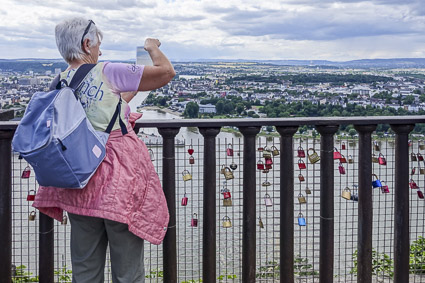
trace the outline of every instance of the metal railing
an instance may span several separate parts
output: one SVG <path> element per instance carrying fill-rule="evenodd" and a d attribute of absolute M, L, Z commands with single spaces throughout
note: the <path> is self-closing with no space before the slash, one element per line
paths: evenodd
<path fill-rule="evenodd" d="M 410 248 L 409 227 L 409 155 L 408 136 L 416 124 L 425 123 L 425 117 L 419 116 L 401 117 L 294 118 L 286 119 L 251 119 L 142 121 L 136 124 L 136 132 L 141 128 L 157 128 L 163 139 L 162 146 L 162 182 L 170 214 L 169 228 L 177 225 L 176 212 L 176 137 L 181 127 L 198 127 L 204 141 L 203 160 L 202 247 L 202 282 L 217 282 L 217 232 L 216 228 L 217 218 L 216 192 L 217 182 L 217 161 L 216 138 L 222 126 L 231 126 L 238 127 L 243 136 L 242 165 L 243 200 L 242 237 L 242 282 L 256 282 L 256 257 L 257 217 L 256 206 L 257 178 L 256 137 L 262 126 L 275 126 L 280 136 L 280 168 L 276 168 L 280 175 L 280 212 L 279 223 L 281 228 L 279 238 L 280 242 L 279 261 L 280 282 L 294 282 L 294 147 L 294 135 L 300 126 L 307 125 L 313 126 L 320 134 L 320 201 L 319 270 L 318 274 L 319 282 L 333 282 L 334 278 L 335 223 L 334 198 L 335 185 L 334 166 L 334 136 L 340 125 L 353 125 L 359 134 L 358 163 L 358 191 L 357 282 L 372 282 L 372 243 L 373 213 L 371 183 L 373 171 L 372 164 L 372 133 L 378 124 L 389 124 L 395 133 L 394 170 L 394 283 L 409 282 L 409 252 Z M 0 244 L 0 282 L 11 282 L 12 248 L 12 171 L 11 141 L 18 122 L 0 122 Z M 44 233 L 54 229 L 53 220 L 45 215 L 40 215 L 39 232 L 39 282 L 54 282 L 54 244 L 53 233 Z M 177 229 L 169 229 L 163 243 L 163 260 L 164 282 L 178 282 Z"/>

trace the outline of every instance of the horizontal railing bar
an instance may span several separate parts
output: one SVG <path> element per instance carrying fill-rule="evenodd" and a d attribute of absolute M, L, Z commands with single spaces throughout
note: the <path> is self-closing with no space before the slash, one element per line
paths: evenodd
<path fill-rule="evenodd" d="M 255 118 L 249 119 L 245 118 L 235 119 L 155 119 L 142 119 L 136 123 L 136 127 L 140 128 L 143 127 L 160 127 L 174 128 L 187 127 L 211 127 L 234 126 L 238 127 L 255 126 L 288 126 L 311 125 L 344 125 L 348 124 L 357 125 L 386 124 L 406 124 L 425 123 L 425 116 L 413 115 L 411 116 L 364 116 L 342 117 L 308 117 L 286 118 Z M 15 130 L 20 121 L 5 121 L 0 123 L 0 130 Z"/>

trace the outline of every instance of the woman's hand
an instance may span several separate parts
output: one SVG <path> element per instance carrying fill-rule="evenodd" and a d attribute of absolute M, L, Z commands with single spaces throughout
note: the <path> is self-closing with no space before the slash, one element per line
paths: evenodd
<path fill-rule="evenodd" d="M 145 40 L 144 49 L 149 52 L 150 51 L 154 48 L 156 48 L 160 47 L 161 44 L 159 40 L 158 39 L 148 38 Z"/>

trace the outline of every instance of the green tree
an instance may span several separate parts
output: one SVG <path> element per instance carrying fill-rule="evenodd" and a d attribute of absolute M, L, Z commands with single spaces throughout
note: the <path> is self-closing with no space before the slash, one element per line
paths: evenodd
<path fill-rule="evenodd" d="M 185 110 L 183 114 L 185 117 L 194 118 L 198 118 L 199 110 L 199 105 L 197 103 L 193 102 L 189 102 L 186 106 Z"/>
<path fill-rule="evenodd" d="M 223 100 L 219 100 L 216 104 L 216 113 L 219 114 L 223 114 L 224 112 L 224 105 L 225 105 Z"/>

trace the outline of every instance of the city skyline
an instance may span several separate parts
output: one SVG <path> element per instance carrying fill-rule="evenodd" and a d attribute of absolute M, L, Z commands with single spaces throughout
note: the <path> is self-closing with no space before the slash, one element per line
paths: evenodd
<path fill-rule="evenodd" d="M 142 45 L 146 37 L 159 38 L 162 43 L 161 49 L 173 60 L 222 59 L 270 60 L 320 60 L 343 61 L 361 59 L 392 58 L 424 58 L 425 54 L 423 29 L 425 29 L 425 8 L 419 0 L 372 0 L 368 1 L 348 0 L 340 1 L 288 0 L 282 1 L 274 0 L 256 1 L 230 0 L 223 2 L 188 0 L 128 0 L 116 1 L 80 0 L 55 2 L 50 0 L 30 2 L 13 0 L 5 0 L 0 9 L 0 27 L 3 31 L 0 37 L 0 59 L 29 58 L 60 58 L 54 39 L 54 26 L 63 19 L 75 16 L 82 16 L 93 20 L 104 33 L 104 37 L 101 48 L 103 53 L 102 60 L 127 60 L 136 58 L 136 47 Z"/>

